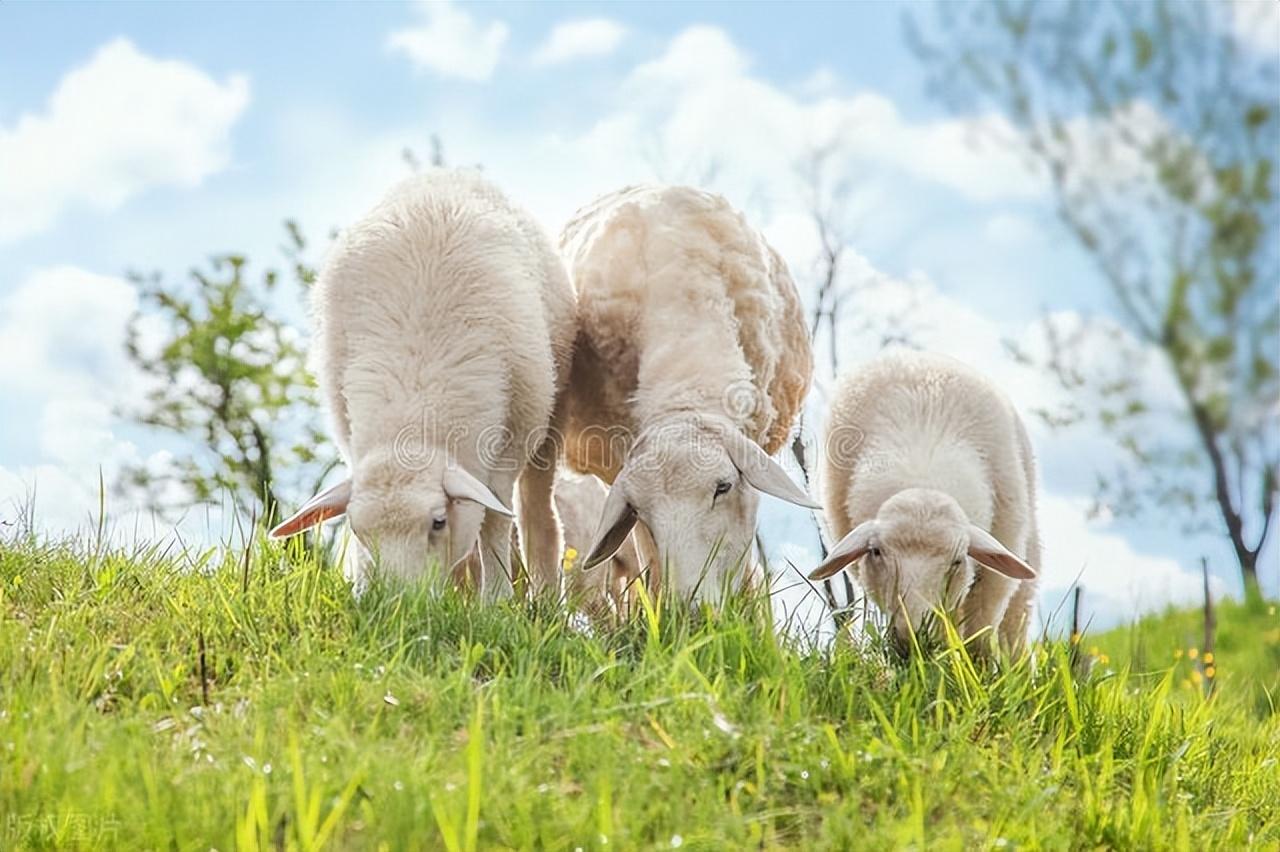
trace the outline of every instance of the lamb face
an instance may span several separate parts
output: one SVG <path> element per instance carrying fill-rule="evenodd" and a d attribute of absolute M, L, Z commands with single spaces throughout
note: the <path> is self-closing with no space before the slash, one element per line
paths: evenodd
<path fill-rule="evenodd" d="M 443 470 L 434 470 L 392 478 L 377 470 L 361 470 L 356 473 L 348 516 L 353 532 L 368 555 L 374 573 L 385 578 L 413 581 L 424 580 L 434 586 L 441 586 L 456 563 L 465 557 L 478 537 L 485 509 L 474 501 L 450 499 L 443 488 Z"/>
<path fill-rule="evenodd" d="M 407 465 L 393 456 L 376 455 L 358 466 L 353 478 L 320 495 L 272 531 L 272 537 L 285 537 L 327 519 L 346 515 L 359 548 L 356 558 L 363 572 L 394 580 L 423 581 L 437 587 L 444 583 L 455 566 L 468 555 L 476 542 L 487 510 L 510 516 L 511 511 L 489 488 L 452 462 L 441 451 L 428 466 Z"/>
<path fill-rule="evenodd" d="M 643 522 L 653 538 L 668 589 L 680 597 L 717 602 L 728 589 L 739 587 L 749 570 L 760 490 L 806 506 L 813 503 L 764 452 L 729 423 L 701 417 L 675 419 L 643 435 L 631 451 L 608 496 L 596 540 L 586 564 L 588 568 L 610 557 L 637 521 Z"/>
<path fill-rule="evenodd" d="M 830 550 L 827 561 L 809 576 L 822 579 L 847 566 L 854 565 L 859 582 L 879 609 L 889 616 L 892 638 L 902 648 L 909 647 L 912 633 L 940 639 L 940 625 L 928 616 L 940 609 L 957 625 L 962 621 L 961 608 L 977 571 L 989 568 L 1017 580 L 1034 578 L 1032 570 L 982 529 L 970 523 L 961 507 L 949 494 L 931 489 L 911 488 L 898 492 L 883 503 L 874 519 L 859 525 Z"/>
<path fill-rule="evenodd" d="M 935 624 L 928 616 L 938 608 L 954 619 L 973 578 L 973 567 L 967 557 L 969 523 L 959 505 L 949 496 L 940 492 L 909 488 L 891 498 L 879 510 L 867 552 L 857 563 L 857 577 L 877 606 L 889 615 L 893 635 L 899 643 L 909 643 L 911 633 Z"/>

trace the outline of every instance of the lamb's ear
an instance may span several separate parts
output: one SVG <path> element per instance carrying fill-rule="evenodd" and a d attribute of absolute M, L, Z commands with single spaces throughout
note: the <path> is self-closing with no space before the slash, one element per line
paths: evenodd
<path fill-rule="evenodd" d="M 820 505 L 815 502 L 797 485 L 777 462 L 766 454 L 759 445 L 739 433 L 734 432 L 726 441 L 726 448 L 731 460 L 748 484 L 760 491 L 791 503 L 813 509 L 821 509 Z"/>
<path fill-rule="evenodd" d="M 487 486 L 457 464 L 448 464 L 442 482 L 443 489 L 448 498 L 469 500 L 479 504 L 488 510 L 510 517 L 514 516 L 513 511 Z"/>
<path fill-rule="evenodd" d="M 345 515 L 351 495 L 352 483 L 348 478 L 313 497 L 292 516 L 282 522 L 270 531 L 269 536 L 274 539 L 289 537 L 333 518 Z"/>
<path fill-rule="evenodd" d="M 984 566 L 1012 579 L 1022 580 L 1035 579 L 1036 572 L 1023 560 L 1011 552 L 990 534 L 976 525 L 971 525 L 968 555 Z"/>
<path fill-rule="evenodd" d="M 605 502 L 598 528 L 593 538 L 593 545 L 583 565 L 583 570 L 589 569 L 609 559 L 621 546 L 637 521 L 637 513 L 626 497 L 623 486 L 619 481 L 615 481 L 609 492 Z"/>
<path fill-rule="evenodd" d="M 876 520 L 868 520 L 856 527 L 839 541 L 828 553 L 827 559 L 809 574 L 810 580 L 821 580 L 831 576 L 861 558 L 870 549 L 876 529 Z"/>

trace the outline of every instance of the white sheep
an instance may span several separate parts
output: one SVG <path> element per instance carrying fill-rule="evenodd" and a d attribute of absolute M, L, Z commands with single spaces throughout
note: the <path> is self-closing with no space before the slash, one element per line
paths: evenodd
<path fill-rule="evenodd" d="M 949 357 L 914 352 L 896 352 L 881 356 L 845 377 L 835 391 L 826 432 L 823 468 L 826 518 L 833 534 L 843 536 L 810 578 L 820 580 L 854 564 L 861 585 L 880 609 L 889 615 L 894 639 L 905 647 L 912 631 L 921 631 L 934 607 L 943 610 L 958 624 L 965 639 L 990 628 L 1006 648 L 1017 651 L 1025 640 L 1040 560 L 1034 461 L 1026 430 L 1012 403 L 983 376 Z"/>
<path fill-rule="evenodd" d="M 588 568 L 610 557 L 635 525 L 653 583 L 660 567 L 669 572 L 669 587 L 682 596 L 718 601 L 722 592 L 752 579 L 756 567 L 750 561 L 759 490 L 807 507 L 815 505 L 770 456 L 784 443 L 809 387 L 813 360 L 799 297 L 783 262 L 746 220 L 720 196 L 686 187 L 643 186 L 608 194 L 580 211 L 561 236 L 561 247 L 578 295 L 579 331 L 567 399 L 565 456 L 572 469 L 593 474 L 612 484 L 598 532 L 584 566 Z"/>
<path fill-rule="evenodd" d="M 491 597 L 511 594 L 510 508 L 516 484 L 525 558 L 538 585 L 558 585 L 560 542 L 552 495 L 556 455 L 552 415 L 570 364 L 575 325 L 573 296 L 564 268 L 550 242 L 533 220 L 474 172 L 436 170 L 398 183 L 368 215 L 344 231 L 332 249 L 314 293 L 314 364 L 350 478 L 314 498 L 271 532 L 277 538 L 345 513 L 361 546 L 346 569 L 357 590 L 364 586 L 374 561 L 384 574 L 416 579 L 435 566 L 429 578 L 439 581 L 479 543 L 484 590 Z"/>

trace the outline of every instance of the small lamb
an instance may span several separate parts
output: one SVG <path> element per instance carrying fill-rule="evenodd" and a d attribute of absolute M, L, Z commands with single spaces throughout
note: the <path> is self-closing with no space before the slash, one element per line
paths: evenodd
<path fill-rule="evenodd" d="M 567 396 L 565 454 L 570 467 L 612 483 L 599 528 L 583 567 L 588 569 L 610 557 L 635 526 L 652 583 L 663 569 L 675 594 L 718 602 L 722 593 L 755 579 L 751 555 L 759 491 L 808 507 L 814 504 L 770 456 L 784 443 L 810 385 L 812 356 L 800 300 L 784 263 L 753 227 L 720 196 L 687 187 L 640 186 L 609 193 L 583 209 L 565 229 L 560 244 L 578 295 L 579 333 Z"/>
<path fill-rule="evenodd" d="M 607 488 L 594 476 L 576 474 L 562 470 L 556 477 L 555 500 L 562 527 L 566 551 L 565 566 L 565 593 L 570 605 L 600 619 L 624 611 L 628 588 L 640 576 L 640 565 L 634 537 L 628 537 L 609 560 L 588 571 L 582 567 L 596 531 L 607 496 Z"/>
<path fill-rule="evenodd" d="M 954 618 L 966 640 L 989 627 L 1007 650 L 1017 652 L 1025 641 L 1040 561 L 1040 544 L 1035 511 L 1036 491 L 1033 453 L 1024 425 L 1010 401 L 987 380 L 956 360 L 924 353 L 898 352 L 882 356 L 844 378 L 836 390 L 828 423 L 823 471 L 827 519 L 833 534 L 844 535 L 810 577 L 821 580 L 855 564 L 859 581 L 877 606 L 889 615 L 895 641 L 906 647 L 912 631 L 920 631 L 934 607 Z"/>
<path fill-rule="evenodd" d="M 315 289 L 315 369 L 333 421 L 335 440 L 352 476 L 314 498 L 270 533 L 282 538 L 344 513 L 360 545 L 345 570 L 358 591 L 364 587 L 374 562 L 385 575 L 443 581 L 480 541 L 482 585 L 488 597 L 511 595 L 510 506 L 518 480 L 521 537 L 536 585 L 558 585 L 560 542 L 552 495 L 557 448 L 553 426 L 558 396 L 568 374 L 575 331 L 573 294 L 561 261 L 536 223 L 475 172 L 436 170 L 401 182 L 366 216 L 338 237 Z"/>

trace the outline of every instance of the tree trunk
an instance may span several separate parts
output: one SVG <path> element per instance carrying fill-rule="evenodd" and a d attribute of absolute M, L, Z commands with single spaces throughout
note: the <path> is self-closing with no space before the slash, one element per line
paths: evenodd
<path fill-rule="evenodd" d="M 1240 563 L 1246 604 L 1254 605 L 1262 603 L 1263 599 L 1257 568 L 1257 553 L 1249 551 L 1243 554 L 1237 553 Z"/>

